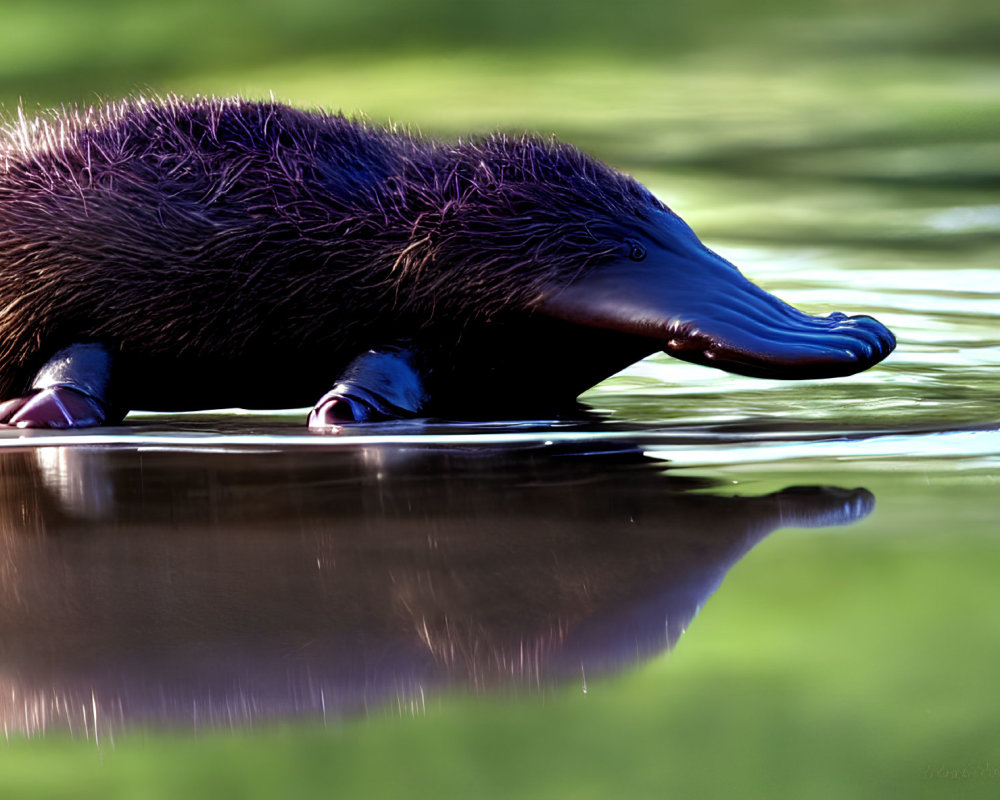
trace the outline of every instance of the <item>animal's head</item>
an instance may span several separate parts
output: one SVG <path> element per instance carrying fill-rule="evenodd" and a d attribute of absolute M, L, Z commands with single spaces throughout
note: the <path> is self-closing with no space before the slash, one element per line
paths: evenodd
<path fill-rule="evenodd" d="M 457 290 L 487 318 L 497 322 L 497 357 L 514 344 L 518 361 L 536 384 L 554 369 L 553 359 L 570 364 L 555 381 L 577 392 L 644 356 L 660 350 L 681 359 L 755 377 L 798 379 L 844 376 L 866 369 L 883 359 L 896 346 L 892 333 L 870 316 L 812 316 L 793 308 L 745 279 L 736 267 L 703 245 L 687 225 L 639 183 L 564 144 L 495 136 L 446 149 L 432 171 L 432 195 L 413 230 L 415 245 L 399 259 L 404 273 L 435 276 L 437 301 L 443 303 Z M 517 325 L 502 325 L 513 309 L 529 309 L 527 337 L 522 318 Z M 496 366 L 496 381 L 510 381 L 506 366 Z M 556 340 L 558 350 L 545 346 Z"/>

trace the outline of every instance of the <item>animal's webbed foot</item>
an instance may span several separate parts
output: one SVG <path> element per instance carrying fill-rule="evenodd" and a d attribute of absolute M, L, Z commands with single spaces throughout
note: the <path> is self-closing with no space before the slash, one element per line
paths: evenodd
<path fill-rule="evenodd" d="M 308 427 L 316 432 L 337 433 L 346 424 L 383 421 L 418 416 L 426 400 L 423 376 L 417 369 L 415 352 L 408 348 L 393 346 L 368 352 L 358 357 L 345 369 L 336 385 L 319 400 L 308 416 Z"/>
<path fill-rule="evenodd" d="M 105 346 L 95 343 L 76 343 L 56 352 L 40 369 L 30 387 L 24 395 L 0 403 L 0 425 L 28 428 L 48 428 L 63 429 L 96 426 L 119 421 L 125 413 L 121 410 L 110 412 L 113 404 L 109 402 L 112 365 L 112 356 Z"/>
<path fill-rule="evenodd" d="M 346 424 L 378 421 L 396 418 L 382 413 L 373 405 L 363 399 L 342 394 L 342 390 L 339 386 L 324 395 L 310 412 L 308 418 L 308 428 L 323 430 L 339 427 Z"/>
<path fill-rule="evenodd" d="M 107 418 L 107 410 L 101 401 L 79 388 L 65 384 L 54 384 L 33 391 L 29 394 L 0 403 L 0 424 L 24 428 L 53 428 L 60 429 L 103 425 Z"/>

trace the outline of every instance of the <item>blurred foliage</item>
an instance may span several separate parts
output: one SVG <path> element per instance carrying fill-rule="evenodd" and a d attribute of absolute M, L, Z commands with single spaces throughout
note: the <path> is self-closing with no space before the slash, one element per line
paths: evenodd
<path fill-rule="evenodd" d="M 0 100 L 9 106 L 22 97 L 29 106 L 119 94 L 141 89 L 161 90 L 215 73 L 273 68 L 322 58 L 341 62 L 340 80 L 349 82 L 352 69 L 375 61 L 413 55 L 462 56 L 471 52 L 497 55 L 515 62 L 524 57 L 559 60 L 574 54 L 624 60 L 663 61 L 694 52 L 766 55 L 770 58 L 833 57 L 839 59 L 940 56 L 995 58 L 1000 8 L 988 0 L 868 0 L 783 0 L 672 2 L 657 0 L 621 0 L 615 3 L 557 0 L 424 0 L 408 3 L 397 0 L 212 0 L 137 1 L 133 0 L 3 0 L 0 4 Z"/>

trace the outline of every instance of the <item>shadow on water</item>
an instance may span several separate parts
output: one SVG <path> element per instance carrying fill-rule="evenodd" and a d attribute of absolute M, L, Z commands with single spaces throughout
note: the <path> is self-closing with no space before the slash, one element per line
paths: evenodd
<path fill-rule="evenodd" d="M 382 446 L 278 449 L 256 453 L 63 447 L 0 451 L 0 717 L 7 732 L 37 733 L 58 727 L 89 736 L 132 725 L 226 726 L 291 715 L 338 716 L 384 706 L 419 707 L 429 692 L 444 688 L 530 690 L 621 670 L 672 647 L 733 566 L 775 528 L 849 524 L 870 514 L 875 499 L 867 490 L 796 486 L 759 497 L 726 496 L 715 481 L 673 475 L 627 441 L 481 448 Z"/>

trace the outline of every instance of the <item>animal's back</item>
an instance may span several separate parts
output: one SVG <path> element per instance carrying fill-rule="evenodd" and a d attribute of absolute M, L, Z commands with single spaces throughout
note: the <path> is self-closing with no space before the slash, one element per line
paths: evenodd
<path fill-rule="evenodd" d="M 170 356 L 233 363 L 256 341 L 269 351 L 292 337 L 299 343 L 339 316 L 339 330 L 351 327 L 350 306 L 341 308 L 334 290 L 339 262 L 326 251 L 321 263 L 315 252 L 328 246 L 339 216 L 348 226 L 355 215 L 351 205 L 387 175 L 412 141 L 405 137 L 392 137 L 337 116 L 306 113 L 275 104 L 233 100 L 135 100 L 81 114 L 12 123 L 0 141 L 0 398 L 19 390 L 50 352 L 75 341 L 97 340 L 119 347 L 135 360 Z M 340 265 L 351 261 L 351 254 L 340 251 Z"/>

